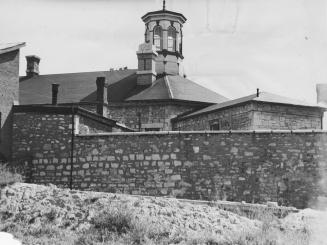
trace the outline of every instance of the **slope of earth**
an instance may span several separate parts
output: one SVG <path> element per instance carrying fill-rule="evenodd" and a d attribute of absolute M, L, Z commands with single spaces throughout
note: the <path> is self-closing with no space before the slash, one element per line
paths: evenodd
<path fill-rule="evenodd" d="M 154 244 L 273 244 L 300 244 L 309 244 L 309 233 L 304 220 L 297 213 L 291 221 L 288 217 L 281 220 L 268 214 L 261 214 L 250 219 L 238 214 L 222 210 L 215 206 L 195 205 L 168 198 L 134 196 L 119 194 L 80 191 L 64 189 L 60 189 L 52 185 L 48 186 L 20 183 L 16 183 L 1 189 L 0 209 L 0 231 L 9 232 L 25 244 Z"/>

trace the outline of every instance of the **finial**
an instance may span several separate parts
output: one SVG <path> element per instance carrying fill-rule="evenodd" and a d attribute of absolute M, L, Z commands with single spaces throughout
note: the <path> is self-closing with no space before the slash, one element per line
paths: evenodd
<path fill-rule="evenodd" d="M 163 10 L 166 10 L 166 2 L 167 1 L 163 0 Z"/>

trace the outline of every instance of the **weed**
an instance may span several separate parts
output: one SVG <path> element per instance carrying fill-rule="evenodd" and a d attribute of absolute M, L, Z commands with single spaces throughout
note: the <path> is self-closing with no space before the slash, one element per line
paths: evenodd
<path fill-rule="evenodd" d="M 129 209 L 120 206 L 116 207 L 111 207 L 99 213 L 97 216 L 93 218 L 91 222 L 95 227 L 95 228 L 100 230 L 103 231 L 116 232 L 119 234 L 125 233 L 129 230 L 131 229 L 132 225 L 133 216 Z"/>
<path fill-rule="evenodd" d="M 57 212 L 53 207 L 49 212 L 44 214 L 49 222 L 53 222 L 57 216 Z"/>

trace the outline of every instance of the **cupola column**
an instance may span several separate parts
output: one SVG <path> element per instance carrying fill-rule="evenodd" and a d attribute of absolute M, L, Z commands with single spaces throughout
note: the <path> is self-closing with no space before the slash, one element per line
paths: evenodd
<path fill-rule="evenodd" d="M 167 27 L 168 29 L 167 21 L 162 21 L 162 24 L 161 25 L 163 29 L 163 50 L 167 50 L 168 48 L 167 40 L 168 38 L 168 34 Z"/>

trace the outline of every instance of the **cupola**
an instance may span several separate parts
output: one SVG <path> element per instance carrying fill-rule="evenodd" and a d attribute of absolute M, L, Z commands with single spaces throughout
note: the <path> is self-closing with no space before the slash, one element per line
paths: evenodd
<path fill-rule="evenodd" d="M 158 55 L 156 59 L 155 70 L 158 77 L 168 74 L 173 75 L 179 75 L 183 76 L 182 62 L 183 58 L 183 33 L 182 31 L 183 25 L 186 21 L 185 15 L 175 12 L 166 10 L 165 1 L 163 1 L 163 9 L 158 11 L 149 12 L 142 17 L 142 19 L 145 24 L 145 43 L 149 43 L 154 46 L 156 51 Z"/>

